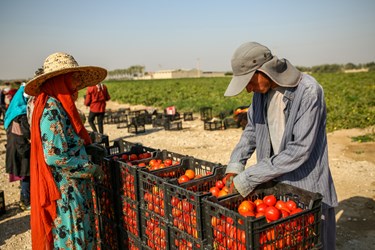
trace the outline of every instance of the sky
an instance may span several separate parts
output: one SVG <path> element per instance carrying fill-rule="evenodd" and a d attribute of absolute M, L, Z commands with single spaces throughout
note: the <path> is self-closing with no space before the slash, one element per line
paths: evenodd
<path fill-rule="evenodd" d="M 172 69 L 188 69 L 197 68 L 204 71 L 231 71 L 231 58 L 234 51 L 243 43 L 250 41 L 256 41 L 270 48 L 273 54 L 281 58 L 286 58 L 294 65 L 307 67 L 324 64 L 366 63 L 375 61 L 375 0 L 312 0 L 308 1 L 296 0 L 264 0 L 260 1 L 248 0 L 177 0 L 173 1 L 161 0 L 63 0 L 0 0 L 0 79 L 5 80 L 25 78 L 32 78 L 36 69 L 42 66 L 46 56 L 56 52 L 65 52 L 71 54 L 81 66 L 90 65 L 103 67 L 108 70 L 123 69 L 136 65 L 143 65 L 148 72 Z"/>

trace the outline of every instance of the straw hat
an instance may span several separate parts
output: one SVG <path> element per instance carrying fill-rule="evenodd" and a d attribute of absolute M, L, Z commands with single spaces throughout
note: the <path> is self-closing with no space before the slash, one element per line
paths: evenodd
<path fill-rule="evenodd" d="M 43 66 L 43 73 L 39 75 L 36 75 L 33 79 L 28 82 L 25 88 L 25 92 L 29 95 L 34 96 L 38 95 L 40 92 L 40 88 L 45 81 L 53 77 L 64 74 L 72 72 L 76 72 L 78 74 L 77 78 L 82 80 L 78 82 L 75 82 L 77 90 L 90 86 L 96 85 L 105 79 L 107 75 L 107 70 L 103 68 L 94 66 L 79 66 L 75 59 L 71 55 L 62 52 L 58 52 L 50 55 L 46 59 Z"/>

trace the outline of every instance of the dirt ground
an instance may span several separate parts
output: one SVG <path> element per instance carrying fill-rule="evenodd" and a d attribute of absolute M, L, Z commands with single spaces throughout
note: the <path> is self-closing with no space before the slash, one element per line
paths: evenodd
<path fill-rule="evenodd" d="M 339 205 L 336 209 L 337 231 L 337 249 L 343 250 L 356 249 L 375 249 L 375 142 L 364 143 L 352 142 L 351 137 L 365 134 L 375 129 L 375 127 L 364 129 L 354 129 L 337 131 L 328 134 L 330 168 L 332 173 L 339 199 Z M 105 125 L 105 132 L 109 137 L 110 141 L 120 137 L 128 141 L 141 143 L 145 146 L 156 148 L 193 156 L 200 159 L 218 163 L 227 164 L 230 154 L 240 137 L 242 129 L 233 129 L 210 131 L 204 130 L 203 123 L 200 119 L 199 114 L 194 114 L 194 121 L 182 121 L 183 129 L 178 131 L 169 131 L 154 128 L 150 125 L 146 125 L 146 132 L 138 135 L 128 133 L 126 128 L 117 129 L 116 125 Z M 0 217 L 0 249 L 4 250 L 25 249 L 31 249 L 30 228 L 29 224 L 30 212 L 20 210 L 18 206 L 19 196 L 19 182 L 9 183 L 4 165 L 6 137 L 4 129 L 0 129 L 0 189 L 5 191 L 6 213 Z M 121 105 L 110 101 L 107 106 L 113 110 L 129 107 L 133 110 L 146 107 L 138 106 Z M 76 104 L 84 113 L 88 114 L 88 109 L 82 105 L 81 100 Z M 249 165 L 255 162 L 253 158 L 249 160 Z M 87 122 L 86 127 L 90 129 Z"/>

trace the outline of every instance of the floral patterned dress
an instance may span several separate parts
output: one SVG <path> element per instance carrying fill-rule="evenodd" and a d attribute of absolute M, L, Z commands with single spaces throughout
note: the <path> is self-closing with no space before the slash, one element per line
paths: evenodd
<path fill-rule="evenodd" d="M 54 240 L 54 249 L 94 249 L 96 246 L 95 221 L 92 192 L 93 187 L 91 180 L 92 173 L 95 171 L 95 167 L 89 160 L 82 139 L 76 134 L 64 109 L 59 101 L 50 96 L 46 103 L 41 120 L 40 126 L 45 160 L 50 167 L 57 186 L 61 193 L 61 199 L 57 201 L 57 217 L 54 221 L 53 229 L 52 229 Z"/>

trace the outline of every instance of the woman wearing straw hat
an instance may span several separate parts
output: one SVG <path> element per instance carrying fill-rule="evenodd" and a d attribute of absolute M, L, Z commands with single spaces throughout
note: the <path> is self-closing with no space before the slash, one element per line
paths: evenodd
<path fill-rule="evenodd" d="M 88 86 L 95 85 L 105 79 L 107 72 L 104 68 L 89 66 L 80 66 L 71 55 L 64 53 L 54 53 L 45 60 L 42 74 L 38 75 L 28 82 L 25 88 L 26 93 L 35 97 L 31 126 L 31 167 L 30 171 L 31 181 L 31 219 L 32 245 L 33 249 L 94 249 L 96 245 L 95 238 L 94 211 L 91 192 L 92 188 L 92 177 L 100 175 L 101 169 L 89 161 L 85 146 L 91 144 L 90 136 L 83 125 L 73 99 L 79 90 Z"/>

